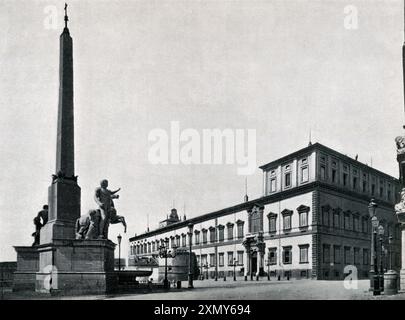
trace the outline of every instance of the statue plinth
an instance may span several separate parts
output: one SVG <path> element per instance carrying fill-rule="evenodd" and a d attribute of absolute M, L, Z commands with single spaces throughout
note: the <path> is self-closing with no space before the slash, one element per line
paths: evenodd
<path fill-rule="evenodd" d="M 116 286 L 116 276 L 114 272 L 114 256 L 115 244 L 109 240 L 76 240 L 54 239 L 52 244 L 38 246 L 39 260 L 39 269 L 36 273 L 35 291 L 43 293 L 76 294 L 104 294 L 113 291 Z"/>

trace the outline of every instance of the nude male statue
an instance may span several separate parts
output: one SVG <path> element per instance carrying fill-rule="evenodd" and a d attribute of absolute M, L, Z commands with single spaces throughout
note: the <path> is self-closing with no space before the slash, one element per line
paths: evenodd
<path fill-rule="evenodd" d="M 34 238 L 34 242 L 32 245 L 32 246 L 39 245 L 40 243 L 40 231 L 43 226 L 48 222 L 48 205 L 43 205 L 43 209 L 42 210 L 38 212 L 37 216 L 35 217 L 33 221 L 36 229 L 34 233 L 32 233 L 32 235 Z"/>
<path fill-rule="evenodd" d="M 101 217 L 99 227 L 99 239 L 108 239 L 108 229 L 110 221 L 110 217 L 112 208 L 114 208 L 114 204 L 112 199 L 118 199 L 120 196 L 115 194 L 120 190 L 120 188 L 114 191 L 108 190 L 108 180 L 103 179 L 100 183 L 100 186 L 95 191 L 94 199 L 99 206 L 101 213 Z"/>

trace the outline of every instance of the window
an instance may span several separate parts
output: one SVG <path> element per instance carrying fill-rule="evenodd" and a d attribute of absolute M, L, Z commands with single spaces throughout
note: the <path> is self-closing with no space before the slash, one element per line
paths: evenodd
<path fill-rule="evenodd" d="M 207 243 L 207 238 L 208 230 L 204 229 L 202 231 L 203 236 L 202 239 L 203 237 L 202 241 L 204 245 L 205 244 Z"/>
<path fill-rule="evenodd" d="M 201 266 L 201 256 L 200 255 L 196 255 L 197 265 L 197 266 Z"/>
<path fill-rule="evenodd" d="M 180 247 L 180 237 L 178 234 L 176 237 L 176 246 L 179 247 Z"/>
<path fill-rule="evenodd" d="M 299 216 L 299 226 L 300 228 L 304 228 L 308 226 L 308 214 L 310 209 L 309 207 L 304 205 L 300 205 L 297 209 Z"/>
<path fill-rule="evenodd" d="M 224 253 L 220 253 L 218 254 L 219 262 L 219 266 L 224 266 Z"/>
<path fill-rule="evenodd" d="M 182 246 L 185 247 L 186 247 L 186 235 L 184 234 L 182 234 Z"/>
<path fill-rule="evenodd" d="M 243 265 L 243 259 L 244 251 L 238 251 L 237 254 L 237 264 L 239 265 Z"/>
<path fill-rule="evenodd" d="M 308 217 L 309 207 L 302 207 L 300 210 L 300 206 L 298 209 L 299 225 L 300 228 L 308 227 Z"/>
<path fill-rule="evenodd" d="M 210 242 L 212 243 L 216 242 L 216 231 L 214 227 L 210 227 Z"/>
<path fill-rule="evenodd" d="M 344 229 L 347 230 L 351 230 L 350 221 L 350 213 L 345 213 L 344 216 Z"/>
<path fill-rule="evenodd" d="M 203 255 L 201 255 L 201 264 L 202 266 L 206 266 L 208 265 L 207 260 L 207 255 L 205 254 Z"/>
<path fill-rule="evenodd" d="M 375 194 L 375 185 L 376 184 L 372 183 L 371 188 L 371 195 L 374 196 Z"/>
<path fill-rule="evenodd" d="M 197 231 L 195 233 L 195 244 L 198 245 L 199 245 L 200 241 L 200 233 L 201 232 Z"/>
<path fill-rule="evenodd" d="M 271 178 L 270 181 L 270 192 L 274 192 L 277 191 L 276 186 L 276 178 Z"/>
<path fill-rule="evenodd" d="M 227 238 L 228 240 L 232 240 L 233 238 L 233 233 L 234 225 L 232 223 L 228 223 L 227 226 Z"/>
<path fill-rule="evenodd" d="M 354 248 L 354 264 L 359 264 L 360 262 L 359 263 L 360 253 L 360 249 L 358 248 Z"/>
<path fill-rule="evenodd" d="M 299 245 L 300 255 L 300 263 L 308 263 L 308 251 L 309 245 L 305 244 L 307 245 Z"/>
<path fill-rule="evenodd" d="M 354 217 L 353 215 L 353 230 L 357 232 L 361 231 L 360 230 L 359 220 L 359 216 L 355 215 Z"/>
<path fill-rule="evenodd" d="M 336 228 L 340 228 L 340 209 L 337 208 L 333 210 L 333 227 Z"/>
<path fill-rule="evenodd" d="M 351 248 L 349 247 L 344 247 L 344 262 L 345 264 L 349 264 L 351 263 L 350 260 L 350 252 Z"/>
<path fill-rule="evenodd" d="M 364 173 L 363 176 L 362 185 L 362 189 L 363 193 L 367 192 L 367 174 Z"/>
<path fill-rule="evenodd" d="M 269 232 L 271 233 L 275 233 L 277 229 L 276 225 L 277 221 L 277 214 L 271 213 L 268 215 L 269 223 Z"/>
<path fill-rule="evenodd" d="M 343 173 L 343 185 L 346 186 L 347 185 L 347 181 L 348 175 L 347 173 Z"/>
<path fill-rule="evenodd" d="M 228 252 L 228 266 L 233 266 L 234 262 L 233 252 Z"/>
<path fill-rule="evenodd" d="M 320 168 L 320 176 L 321 180 L 326 180 L 326 169 L 325 165 L 321 165 Z"/>
<path fill-rule="evenodd" d="M 291 173 L 289 172 L 290 173 L 286 173 L 285 176 L 285 186 L 286 188 L 291 186 Z"/>
<path fill-rule="evenodd" d="M 292 247 L 290 246 L 286 247 L 283 247 L 283 264 L 291 264 L 292 262 Z"/>
<path fill-rule="evenodd" d="M 216 264 L 215 258 L 215 254 L 210 254 L 209 256 L 210 266 L 215 266 Z"/>
<path fill-rule="evenodd" d="M 336 183 L 337 170 L 336 169 L 332 169 L 332 182 L 335 183 Z"/>
<path fill-rule="evenodd" d="M 389 185 L 388 183 L 387 192 L 387 198 L 390 202 L 392 200 L 391 187 L 390 183 Z"/>
<path fill-rule="evenodd" d="M 239 220 L 237 223 L 237 230 L 238 238 L 240 239 L 244 237 L 244 229 L 243 231 L 244 222 Z"/>
<path fill-rule="evenodd" d="M 249 232 L 252 233 L 258 233 L 258 232 L 263 230 L 262 221 L 263 212 L 263 208 L 258 208 L 256 205 L 252 210 L 248 210 L 248 220 Z"/>
<path fill-rule="evenodd" d="M 329 216 L 330 206 L 328 205 L 324 206 L 323 206 L 321 210 L 322 212 L 322 219 L 323 225 L 328 226 L 329 226 Z"/>
<path fill-rule="evenodd" d="M 301 182 L 307 182 L 309 181 L 309 177 L 308 166 L 306 166 L 301 168 Z"/>
<path fill-rule="evenodd" d="M 268 256 L 269 264 L 272 265 L 276 265 L 277 263 L 277 248 L 269 248 Z"/>
<path fill-rule="evenodd" d="M 341 262 L 341 246 L 335 245 L 334 244 L 333 260 L 334 263 L 336 264 L 340 264 Z"/>
<path fill-rule="evenodd" d="M 286 209 L 282 211 L 283 219 L 283 230 L 286 231 L 291 230 L 291 221 L 292 213 L 294 213 L 290 210 Z"/>
<path fill-rule="evenodd" d="M 368 225 L 369 227 L 368 218 L 366 217 L 362 217 L 362 232 L 364 233 L 368 233 Z"/>
<path fill-rule="evenodd" d="M 369 258 L 370 260 L 369 253 L 368 249 L 363 249 L 363 263 L 364 265 L 368 265 L 369 263 Z"/>
<path fill-rule="evenodd" d="M 218 240 L 221 242 L 225 241 L 224 240 L 224 226 L 220 225 L 218 227 Z"/>
<path fill-rule="evenodd" d="M 330 245 L 326 244 L 323 244 L 323 262 L 326 263 L 330 263 Z"/>
<path fill-rule="evenodd" d="M 307 227 L 308 225 L 308 212 L 306 211 L 301 211 L 303 212 L 299 212 L 299 227 Z"/>
<path fill-rule="evenodd" d="M 353 189 L 357 189 L 357 177 L 353 177 Z"/>

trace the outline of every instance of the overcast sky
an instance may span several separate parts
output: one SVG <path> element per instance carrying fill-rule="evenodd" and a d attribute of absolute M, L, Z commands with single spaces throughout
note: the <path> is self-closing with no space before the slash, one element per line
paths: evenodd
<path fill-rule="evenodd" d="M 170 131 L 170 121 L 179 121 L 181 129 L 257 129 L 257 167 L 306 146 L 310 128 L 313 142 L 319 142 L 350 156 L 359 155 L 359 159 L 389 174 L 398 176 L 394 138 L 402 133 L 403 109 L 401 49 L 403 41 L 403 1 L 153 1 L 69 1 L 69 26 L 74 48 L 76 174 L 82 190 L 82 213 L 96 206 L 92 194 L 102 178 L 108 178 L 111 189 L 122 188 L 115 207 L 128 221 L 128 232 L 124 239 L 146 230 L 148 214 L 151 230 L 166 217 L 174 203 L 182 215 L 184 203 L 187 217 L 192 217 L 242 202 L 244 194 L 244 177 L 237 175 L 237 165 L 152 165 L 147 158 L 151 144 L 147 136 L 154 127 Z M 47 190 L 55 169 L 56 129 L 58 82 L 59 36 L 63 28 L 63 1 L 16 1 L 0 0 L 0 176 L 0 261 L 16 260 L 13 245 L 31 245 L 33 228 L 32 219 L 47 200 Z M 262 196 L 262 173 L 258 170 L 248 178 L 248 193 L 251 199 Z M 351 4 L 358 10 L 358 29 L 345 28 L 345 8 Z M 124 228 L 115 224 L 109 230 L 112 241 Z"/>

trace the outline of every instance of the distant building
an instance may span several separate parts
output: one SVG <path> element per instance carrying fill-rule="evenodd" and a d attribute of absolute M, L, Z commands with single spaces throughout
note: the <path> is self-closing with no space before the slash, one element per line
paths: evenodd
<path fill-rule="evenodd" d="M 170 248 L 187 248 L 189 244 L 187 232 L 189 223 L 194 224 L 192 249 L 196 256 L 202 274 L 209 277 L 233 276 L 233 269 L 240 276 L 247 278 L 264 275 L 269 271 L 272 276 L 321 279 L 344 279 L 345 266 L 357 271 L 359 279 L 368 277 L 371 257 L 371 224 L 367 206 L 373 197 L 378 204 L 377 215 L 386 232 L 383 237 L 384 251 L 383 268 L 389 268 L 389 247 L 391 250 L 392 268 L 399 270 L 400 264 L 401 233 L 394 211 L 394 206 L 400 187 L 399 181 L 395 178 L 318 143 L 316 143 L 260 167 L 263 172 L 263 196 L 259 198 L 183 221 L 175 221 L 174 208 L 169 219 L 162 221 L 159 228 L 130 238 L 129 262 L 135 257 L 157 257 L 162 244 L 167 242 Z M 392 245 L 388 245 L 388 237 L 393 236 Z"/>

